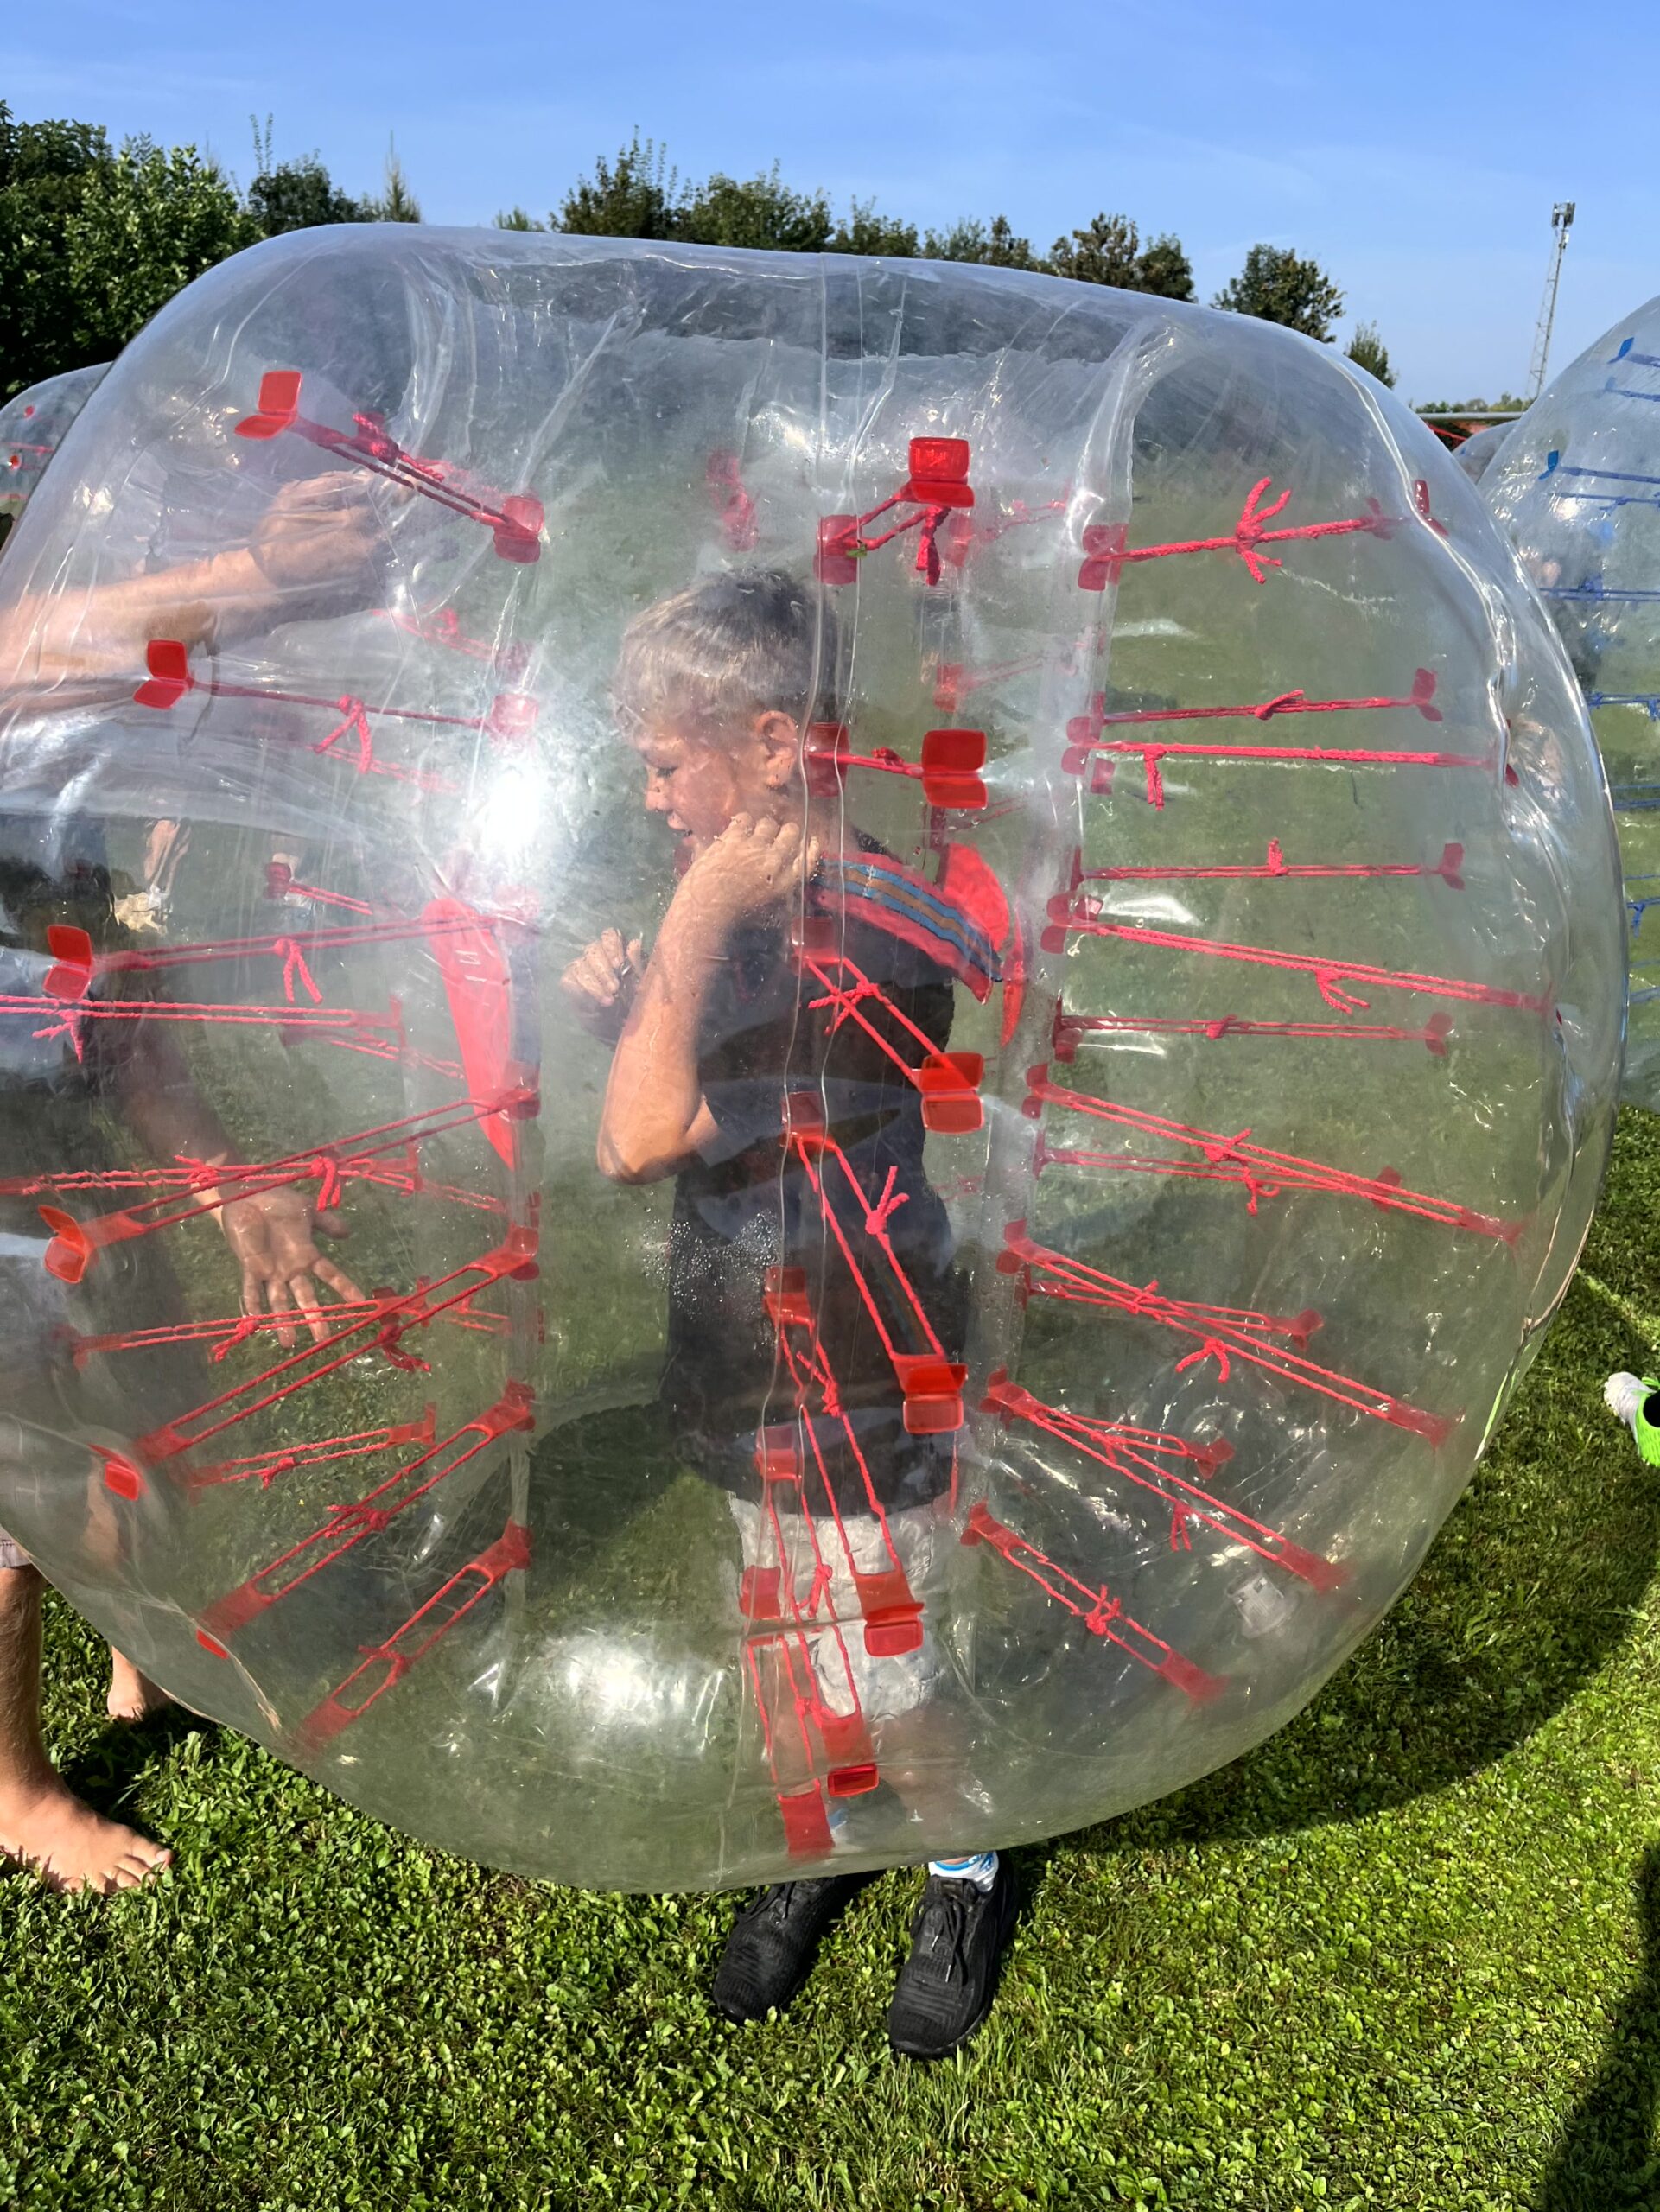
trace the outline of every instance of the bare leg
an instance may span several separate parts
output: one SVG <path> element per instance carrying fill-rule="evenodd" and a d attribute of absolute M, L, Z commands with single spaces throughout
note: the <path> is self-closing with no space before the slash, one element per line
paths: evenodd
<path fill-rule="evenodd" d="M 111 1675 L 105 1707 L 111 1719 L 139 1723 L 173 1701 L 168 1694 L 118 1651 L 111 1647 Z"/>
<path fill-rule="evenodd" d="M 171 1853 L 136 1832 L 97 1814 L 69 1791 L 48 1758 L 41 1730 L 40 1696 L 41 1578 L 33 1567 L 0 1568 L 0 1855 L 27 1866 L 54 1888 L 67 1891 L 90 1887 L 103 1892 L 133 1887 L 170 1862 Z"/>

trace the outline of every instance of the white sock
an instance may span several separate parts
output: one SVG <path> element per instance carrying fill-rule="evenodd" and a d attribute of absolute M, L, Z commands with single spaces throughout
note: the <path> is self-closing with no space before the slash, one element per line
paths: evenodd
<path fill-rule="evenodd" d="M 972 1883 L 982 1892 L 989 1892 L 995 1885 L 999 1864 L 998 1854 L 994 1850 L 955 1859 L 930 1860 L 927 1870 L 931 1875 Z"/>

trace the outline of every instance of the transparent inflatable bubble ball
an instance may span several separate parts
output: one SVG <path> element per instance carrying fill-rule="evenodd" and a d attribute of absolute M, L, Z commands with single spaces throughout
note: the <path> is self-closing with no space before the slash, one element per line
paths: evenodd
<path fill-rule="evenodd" d="M 1625 317 L 1561 372 L 1520 421 L 1481 481 L 1481 495 L 1519 553 L 1523 565 L 1555 623 L 1584 693 L 1612 791 L 1624 870 L 1631 983 L 1624 1095 L 1651 1111 L 1660 1107 L 1660 924 L 1645 920 L 1660 892 L 1660 299 Z"/>
<path fill-rule="evenodd" d="M 1583 706 L 1554 632 L 1473 489 L 1423 426 L 1330 351 L 1252 320 L 1003 270 L 382 226 L 295 235 L 234 258 L 181 294 L 110 371 L 0 567 L 0 1293 L 6 1333 L 0 1521 L 117 1645 L 171 1690 L 410 1834 L 526 1875 L 620 1889 L 715 1886 L 1013 1844 L 1114 1815 L 1233 1758 L 1291 1718 L 1401 1592 L 1466 1480 L 1574 1267 L 1606 1154 L 1619 1075 L 1625 946 L 1611 812 Z"/>
<path fill-rule="evenodd" d="M 0 550 L 3 547 L 69 427 L 108 369 L 105 363 L 57 375 L 25 389 L 0 405 Z"/>

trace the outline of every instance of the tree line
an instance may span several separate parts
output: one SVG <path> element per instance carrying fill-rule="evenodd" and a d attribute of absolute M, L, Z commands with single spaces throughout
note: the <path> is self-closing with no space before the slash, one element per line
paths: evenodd
<path fill-rule="evenodd" d="M 66 120 L 22 122 L 0 104 L 0 399 L 47 376 L 111 357 L 181 286 L 232 253 L 262 238 L 326 224 L 423 219 L 394 149 L 388 151 L 381 191 L 358 198 L 340 188 L 316 153 L 277 161 L 270 122 L 254 128 L 255 175 L 245 190 L 220 163 L 192 146 L 164 148 L 141 136 L 113 147 L 102 126 Z M 824 191 L 801 191 L 784 181 L 778 166 L 743 181 L 718 171 L 702 180 L 681 179 L 660 147 L 637 134 L 614 157 L 599 157 L 543 220 L 516 207 L 494 217 L 499 226 L 788 251 L 926 257 L 1032 270 L 1188 302 L 1197 298 L 1191 262 L 1178 237 L 1165 232 L 1146 238 L 1128 215 L 1101 212 L 1040 254 L 1002 214 L 924 231 L 856 200 L 839 216 Z M 1328 344 L 1345 304 L 1339 287 L 1317 263 L 1285 248 L 1259 243 L 1211 304 L 1278 323 Z M 1347 354 L 1387 384 L 1395 380 L 1375 325 L 1359 325 Z"/>

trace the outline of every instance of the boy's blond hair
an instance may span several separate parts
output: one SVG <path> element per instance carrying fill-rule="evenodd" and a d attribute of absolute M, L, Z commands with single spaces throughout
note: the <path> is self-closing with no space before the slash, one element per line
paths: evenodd
<path fill-rule="evenodd" d="M 752 569 L 718 574 L 658 603 L 634 618 L 625 632 L 612 690 L 620 721 L 634 728 L 651 721 L 693 725 L 708 735 L 745 728 L 758 714 L 782 710 L 804 731 L 811 722 L 834 719 L 833 696 L 837 646 L 836 617 L 816 593 L 782 569 Z"/>

